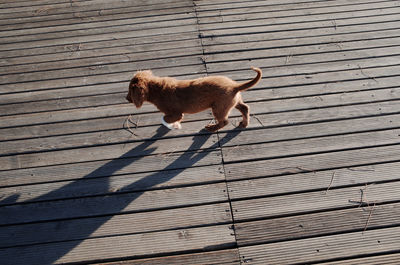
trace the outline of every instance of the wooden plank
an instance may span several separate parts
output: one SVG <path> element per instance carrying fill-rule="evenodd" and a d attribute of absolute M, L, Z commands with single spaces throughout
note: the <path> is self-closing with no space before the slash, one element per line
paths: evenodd
<path fill-rule="evenodd" d="M 47 151 L 53 151 L 72 148 L 81 148 L 114 144 L 124 144 L 126 150 L 135 148 L 141 144 L 141 141 L 149 140 L 148 136 L 155 135 L 159 127 L 154 126 L 148 127 L 141 127 L 135 128 L 135 125 L 131 124 L 131 131 L 135 133 L 134 136 L 128 129 L 86 133 L 78 135 L 66 135 L 55 137 L 49 137 L 37 139 L 33 138 L 25 140 L 7 141 L 0 144 L 1 148 L 0 155 L 14 155 L 20 153 L 25 153 Z M 166 132 L 166 134 L 159 137 L 159 139 L 149 139 L 153 141 L 152 148 L 158 148 L 154 154 L 167 153 L 171 152 L 184 151 L 192 144 L 193 136 L 184 137 L 191 134 L 195 134 L 194 139 L 200 142 L 203 142 L 202 149 L 209 148 L 217 142 L 217 135 L 207 135 L 207 131 L 201 131 L 208 122 L 206 121 L 183 123 L 184 128 L 180 130 L 174 130 Z M 161 120 L 161 115 L 157 115 L 159 119 L 156 120 Z M 164 141 L 160 139 L 169 138 Z M 183 137 L 178 139 L 174 137 Z"/>
<path fill-rule="evenodd" d="M 359 232 L 321 237 L 277 243 L 238 248 L 243 260 L 248 261 L 249 264 L 290 264 L 304 262 L 304 263 L 319 262 L 347 257 L 355 257 L 365 255 L 374 255 L 398 250 L 399 246 L 398 239 L 400 235 L 400 228 L 396 227 L 369 231 L 366 233 Z"/>
<path fill-rule="evenodd" d="M 68 199 L 76 197 L 109 195 L 124 192 L 140 192 L 146 190 L 151 190 L 165 188 L 170 188 L 209 183 L 222 182 L 225 180 L 224 173 L 221 165 L 209 165 L 200 167 L 170 170 L 158 172 L 149 172 L 134 174 L 120 175 L 96 178 L 92 176 L 86 176 L 76 179 L 76 176 L 71 176 L 64 174 L 60 174 L 50 179 L 48 174 L 40 175 L 30 179 L 30 175 L 20 176 L 3 180 L 1 184 L 12 187 L 0 188 L 3 200 L 0 201 L 0 205 L 4 205 L 12 203 L 33 202 L 44 200 Z M 14 186 L 22 184 L 24 186 Z"/>
<path fill-rule="evenodd" d="M 253 8 L 263 6 L 269 6 L 271 7 L 278 6 L 283 9 L 291 9 L 297 6 L 302 6 L 309 7 L 309 5 L 316 5 L 320 4 L 325 5 L 330 4 L 330 2 L 337 3 L 343 3 L 343 1 L 330 1 L 300 0 L 290 1 L 286 0 L 280 1 L 276 0 L 272 0 L 267 2 L 259 0 L 257 1 L 251 1 L 225 0 L 221 0 L 211 1 L 205 0 L 203 1 L 199 1 L 195 5 L 199 7 L 199 11 L 207 10 L 220 9 L 224 10 L 225 9 L 240 9 L 248 7 L 252 7 Z"/>
<path fill-rule="evenodd" d="M 283 217 L 290 215 L 295 215 L 337 209 L 363 206 L 369 204 L 369 205 L 399 201 L 399 196 L 400 182 L 389 182 L 391 183 L 365 185 L 336 189 L 332 189 L 328 192 L 324 191 L 319 191 L 299 193 L 294 194 L 243 200 L 232 202 L 233 215 L 235 220 L 240 221 L 265 218 Z"/>
<path fill-rule="evenodd" d="M 25 264 L 28 262 L 31 264 L 59 264 L 71 262 L 98 262 L 104 260 L 108 260 L 146 256 L 162 255 L 205 250 L 217 250 L 234 246 L 235 240 L 229 225 L 223 225 L 221 226 L 215 226 L 160 232 L 149 233 L 136 235 L 128 235 L 112 237 L 88 239 L 77 241 L 55 243 L 53 244 L 44 244 L 0 250 L 0 259 L 5 261 L 5 264 Z M 41 252 L 41 256 L 36 254 Z"/>
<path fill-rule="evenodd" d="M 82 163 L 22 169 L 9 171 L 0 170 L 2 184 L 7 186 L 12 185 L 25 184 L 33 183 L 50 182 L 58 180 L 74 180 L 82 178 L 87 179 L 101 177 L 106 177 L 124 174 L 142 174 L 135 177 L 140 182 L 135 184 L 139 187 L 145 187 L 149 188 L 149 184 L 154 185 L 167 181 L 182 173 L 183 174 L 180 178 L 187 174 L 186 168 L 192 167 L 196 168 L 200 166 L 221 165 L 220 150 L 217 151 L 203 151 L 179 153 L 139 157 L 128 157 L 110 160 L 86 162 Z M 103 185 L 103 191 L 107 190 Z M 203 171 L 199 169 L 199 172 Z"/>
<path fill-rule="evenodd" d="M 195 26 L 196 22 L 195 18 L 191 17 L 183 20 L 175 20 L 172 24 L 171 21 L 161 22 L 157 22 L 156 24 L 150 23 L 146 25 L 142 24 L 137 25 L 133 24 L 129 25 L 124 25 L 108 26 L 100 28 L 84 29 L 78 29 L 70 31 L 63 32 L 41 33 L 30 35 L 20 36 L 16 36 L 4 37 L 0 39 L 0 44 L 9 44 L 23 42 L 27 42 L 45 40 L 49 40 L 61 38 L 67 38 L 87 36 L 95 36 L 109 33 L 130 31 L 133 32 L 140 36 L 156 35 L 165 32 L 166 28 L 168 28 L 168 31 L 175 32 L 192 31 Z"/>
<path fill-rule="evenodd" d="M 240 199 L 265 196 L 272 196 L 300 192 L 319 190 L 329 193 L 331 189 L 354 185 L 365 185 L 371 183 L 376 183 L 389 181 L 393 181 L 397 179 L 400 165 L 397 161 L 392 163 L 387 163 L 364 166 L 356 166 L 347 168 L 343 168 L 305 173 L 292 174 L 286 175 L 229 182 L 228 185 L 231 199 Z"/>
<path fill-rule="evenodd" d="M 239 246 L 251 245 L 298 239 L 308 237 L 312 237 L 340 233 L 340 234 L 358 231 L 371 230 L 400 224 L 399 223 L 400 217 L 400 203 L 378 205 L 367 207 L 363 207 L 301 215 L 249 222 L 239 223 L 235 224 L 236 238 Z M 364 234 L 370 232 L 366 231 Z"/>
<path fill-rule="evenodd" d="M 142 45 L 101 48 L 97 48 L 89 49 L 86 47 L 81 46 L 80 50 L 65 51 L 56 53 L 51 53 L 29 56 L 18 56 L 5 58 L 0 62 L 3 67 L 0 69 L 6 73 L 31 72 L 32 68 L 28 65 L 34 63 L 36 66 L 35 71 L 41 70 L 56 69 L 64 67 L 66 65 L 59 65 L 60 61 L 70 60 L 72 62 L 76 62 L 74 66 L 85 65 L 91 65 L 99 62 L 105 60 L 109 62 L 126 61 L 127 58 L 131 58 L 131 60 L 144 60 L 166 58 L 174 56 L 179 57 L 197 54 L 199 49 L 201 50 L 198 40 L 187 39 L 186 41 L 178 40 L 173 43 L 167 42 L 162 43 L 164 49 L 160 49 L 160 43 L 153 44 L 151 43 L 145 44 L 146 48 Z M 153 53 L 155 48 L 159 48 L 157 54 Z M 126 59 L 121 59 L 123 55 Z M 67 66 L 72 67 L 72 64 Z M 9 69 L 6 68 L 7 64 Z"/>
<path fill-rule="evenodd" d="M 390 47 L 376 48 L 358 51 L 340 51 L 338 47 L 333 47 L 331 51 L 326 54 L 296 55 L 294 54 L 291 58 L 291 51 L 285 54 L 276 58 L 258 59 L 252 59 L 233 61 L 224 61 L 208 64 L 207 69 L 214 74 L 221 71 L 228 71 L 245 69 L 249 69 L 253 65 L 264 67 L 273 68 L 275 65 L 281 69 L 272 70 L 267 72 L 269 76 L 274 76 L 279 74 L 284 75 L 296 75 L 308 73 L 335 71 L 346 69 L 347 70 L 352 70 L 371 67 L 384 66 L 383 59 L 387 61 L 387 65 L 396 65 L 399 57 L 396 51 L 397 48 Z M 376 57 L 372 59 L 368 53 L 369 52 L 376 53 Z M 290 65 L 285 64 L 289 55 Z M 289 69 L 289 71 L 284 70 Z"/>
<path fill-rule="evenodd" d="M 221 29 L 212 29 L 208 30 L 201 27 L 200 28 L 202 31 L 202 36 L 206 37 L 226 35 L 245 34 L 253 33 L 253 34 L 262 32 L 273 33 L 276 37 L 278 33 L 282 35 L 288 32 L 318 29 L 333 29 L 334 31 L 338 28 L 344 27 L 348 25 L 356 25 L 380 23 L 393 21 L 398 20 L 399 16 L 395 13 L 382 16 L 377 15 L 375 16 L 348 18 L 341 19 L 335 22 L 337 24 L 333 24 L 331 20 L 324 21 L 306 22 L 301 22 L 293 24 L 280 24 L 264 25 L 261 21 L 254 25 L 247 26 L 248 23 L 240 23 L 240 25 L 233 23 L 228 27 Z"/>
<path fill-rule="evenodd" d="M 336 265 L 343 264 L 362 265 L 366 264 L 367 265 L 372 265 L 380 263 L 380 264 L 391 265 L 395 265 L 397 264 L 399 259 L 400 259 L 400 255 L 399 253 L 397 254 L 392 254 L 382 255 L 369 257 L 350 259 L 344 260 L 325 263 L 317 263 L 320 264 L 329 264 Z"/>
<path fill-rule="evenodd" d="M 41 9 L 48 9 L 45 15 L 48 15 L 60 13 L 70 13 L 82 11 L 87 11 L 101 9 L 109 9 L 127 7 L 132 6 L 132 2 L 117 1 L 114 3 L 110 3 L 106 1 L 77 1 L 72 3 L 67 1 L 62 3 L 58 2 L 51 5 L 42 5 Z M 6 18 L 20 16 L 20 17 L 27 16 L 33 16 L 32 11 L 31 4 L 26 6 L 11 8 L 7 8 L 7 11 L 0 12 L 2 14 L 1 18 Z M 146 8 L 146 7 L 150 10 L 158 9 L 155 4 L 159 4 L 161 2 L 152 0 L 145 3 L 136 4 L 137 7 Z M 173 2 L 172 0 L 168 2 Z"/>
<path fill-rule="evenodd" d="M 92 34 L 92 30 L 102 29 L 108 32 L 107 28 L 115 27 L 119 27 L 123 28 L 128 25 L 132 26 L 135 25 L 140 25 L 145 28 L 154 23 L 156 23 L 161 27 L 168 26 L 172 24 L 180 25 L 185 20 L 187 24 L 194 17 L 193 13 L 189 13 L 190 9 L 186 9 L 184 13 L 177 13 L 170 15 L 164 15 L 160 14 L 156 18 L 152 17 L 143 18 L 128 16 L 116 19 L 110 19 L 102 21 L 82 21 L 78 24 L 49 25 L 41 24 L 40 27 L 32 28 L 19 28 L 11 30 L 4 30 L 0 32 L 0 41 L 7 38 L 18 41 L 19 37 L 27 37 L 27 40 L 36 40 L 30 36 L 43 34 L 44 38 L 51 33 L 56 35 L 61 32 L 78 32 L 83 29 L 87 29 L 88 35 Z M 132 30 L 137 30 L 136 28 L 132 28 Z M 155 12 L 157 16 L 157 12 Z"/>
<path fill-rule="evenodd" d="M 87 217 L 91 217 L 120 214 L 134 212 L 140 212 L 182 207 L 206 204 L 226 202 L 228 197 L 225 183 L 220 183 L 207 185 L 140 192 L 135 192 L 105 196 L 85 197 L 62 200 L 36 202 L 11 205 L 0 208 L 1 215 L 0 220 L 0 225 L 8 225 L 76 218 Z M 51 200 L 57 192 L 62 192 L 63 187 L 35 199 L 40 201 L 48 198 Z M 107 182 L 103 185 L 107 188 Z M 135 182 L 129 185 L 134 186 Z"/>
<path fill-rule="evenodd" d="M 131 144 L 127 143 L 123 144 L 111 145 L 74 149 L 61 150 L 52 152 L 34 153 L 20 154 L 0 157 L 0 163 L 2 166 L 2 170 L 8 170 L 12 169 L 36 167 L 50 165 L 74 163 L 112 159 L 119 159 L 128 158 L 134 161 L 141 159 L 144 156 L 149 156 L 149 163 L 152 159 L 154 162 L 169 156 L 178 158 L 179 163 L 185 157 L 198 156 L 192 152 L 201 148 L 214 148 L 218 147 L 218 143 L 213 143 L 213 138 L 210 138 L 210 134 L 205 136 L 197 136 L 193 141 L 192 137 L 185 142 L 180 143 L 182 147 L 173 147 L 171 150 L 171 146 L 159 145 L 152 146 L 152 142 L 135 143 Z M 199 156 L 205 156 L 206 151 L 199 151 Z M 183 141 L 179 137 L 176 141 Z M 156 152 L 160 147 L 164 149 Z M 163 135 L 163 132 L 158 132 L 158 134 Z M 186 152 L 181 154 L 182 149 Z M 142 159 L 141 163 L 145 163 Z M 164 127 L 162 131 L 166 130 Z"/>
<path fill-rule="evenodd" d="M 286 48 L 293 47 L 291 48 L 298 47 L 320 45 L 327 45 L 329 44 L 333 46 L 342 47 L 341 45 L 351 42 L 367 40 L 374 40 L 390 38 L 395 38 L 399 36 L 400 30 L 395 28 L 395 29 L 380 30 L 372 32 L 355 32 L 351 34 L 344 34 L 316 36 L 310 36 L 306 38 L 286 39 L 282 40 L 278 39 L 268 40 L 260 40 L 254 41 L 248 40 L 247 43 L 244 39 L 239 43 L 240 37 L 236 37 L 236 43 L 227 44 L 223 43 L 219 44 L 215 43 L 204 47 L 205 54 L 224 53 L 238 51 L 269 49 Z"/>
<path fill-rule="evenodd" d="M 74 67 L 74 63 L 70 63 L 73 68 L 69 69 L 51 70 L 46 71 L 47 78 L 43 76 L 43 72 L 38 72 L 10 74 L 5 74 L 4 77 L 0 78 L 0 84 L 6 84 L 45 81 L 57 79 L 56 80 L 67 78 L 76 78 L 78 77 L 87 79 L 100 78 L 99 75 L 125 72 L 125 75 L 130 79 L 134 72 L 140 69 L 153 69 L 166 68 L 173 63 L 180 67 L 185 66 L 193 67 L 200 64 L 201 60 L 198 55 L 191 55 L 186 57 L 169 58 L 163 59 L 138 61 L 133 65 L 134 58 L 126 57 L 124 58 L 123 62 L 114 63 L 108 64 L 107 60 L 103 61 L 97 61 L 93 66 Z M 126 74 L 126 72 L 132 72 L 132 74 Z M 15 90 L 11 92 L 19 92 Z"/>
<path fill-rule="evenodd" d="M 230 142 L 226 144 L 221 140 L 221 145 L 225 148 L 229 146 L 235 146 L 244 144 L 248 145 L 253 144 L 270 142 L 287 140 L 305 138 L 318 137 L 322 136 L 346 134 L 356 132 L 379 130 L 400 127 L 400 115 L 389 115 L 387 116 L 371 117 L 367 118 L 325 122 L 300 125 L 296 125 L 288 127 L 283 127 L 253 130 L 246 130 L 240 133 L 240 137 L 235 137 L 234 139 L 230 140 L 229 137 L 225 137 L 228 133 L 223 133 L 219 134 L 224 137 L 225 140 Z M 260 124 L 256 124 L 255 127 L 263 128 Z"/>
<path fill-rule="evenodd" d="M 276 158 L 264 160 L 245 162 L 229 164 L 225 164 L 225 171 L 228 179 L 232 180 L 237 179 L 242 179 L 244 175 L 247 178 L 252 178 L 272 176 L 285 174 L 289 174 L 309 172 L 315 172 L 320 170 L 324 170 L 340 168 L 350 168 L 358 166 L 369 165 L 380 163 L 393 162 L 398 161 L 398 157 L 399 153 L 397 144 L 392 146 L 388 146 L 367 148 L 332 152 L 316 154 Z"/>
<path fill-rule="evenodd" d="M 199 13 L 204 18 L 200 18 L 200 23 L 201 29 L 208 30 L 231 28 L 237 26 L 241 27 L 245 26 L 250 27 L 260 25 L 261 19 L 267 23 L 263 25 L 281 25 L 301 23 L 311 23 L 316 21 L 341 20 L 352 18 L 361 18 L 373 16 L 395 14 L 398 7 L 395 3 L 388 2 L 382 3 L 364 3 L 364 6 L 360 3 L 354 3 L 353 5 L 341 6 L 328 6 L 321 8 L 312 8 L 314 7 L 286 10 L 260 7 L 255 13 L 253 8 L 241 11 L 240 13 L 230 12 L 232 10 L 223 10 L 217 14 L 214 10 L 214 12 Z M 210 16 L 215 19 L 206 22 L 206 18 Z M 242 21 L 242 24 L 237 23 Z"/>
<path fill-rule="evenodd" d="M 115 66 L 122 62 L 134 62 L 164 59 L 171 58 L 182 59 L 200 55 L 202 50 L 198 47 L 186 47 L 183 51 L 182 47 L 178 49 L 159 51 L 155 56 L 154 51 L 150 52 L 130 53 L 125 51 L 123 54 L 106 56 L 102 57 L 100 51 L 97 57 L 93 57 L 85 58 L 86 54 L 80 56 L 80 58 L 74 60 L 70 58 L 65 60 L 63 59 L 59 59 L 58 56 L 52 55 L 53 59 L 58 59 L 54 62 L 50 62 L 38 63 L 29 61 L 27 58 L 21 58 L 27 61 L 25 65 L 19 65 L 0 69 L 3 73 L 11 78 L 17 74 L 27 76 L 25 75 L 47 70 L 51 72 L 58 69 L 85 67 L 90 67 L 91 70 L 96 70 L 96 68 L 104 67 L 107 65 L 112 64 Z M 32 69 L 31 63 L 35 63 L 35 69 Z M 69 61 L 68 65 L 62 65 L 67 60 Z M 92 56 L 96 51 L 90 51 Z M 161 64 L 163 61 L 157 61 Z M 55 76 L 59 76 L 58 74 L 54 74 Z"/>
<path fill-rule="evenodd" d="M 337 51 L 340 54 L 346 52 L 353 53 L 356 51 L 365 49 L 365 50 L 383 47 L 396 46 L 400 44 L 399 37 L 394 37 L 377 39 L 361 40 L 341 42 L 338 46 L 332 43 L 326 44 L 320 44 L 292 47 L 279 47 L 275 48 L 269 47 L 261 47 L 256 50 L 243 48 L 240 52 L 236 51 L 232 53 L 225 51 L 221 53 L 214 53 L 207 56 L 204 58 L 209 62 L 215 62 L 246 59 L 252 59 L 252 60 L 260 58 L 276 58 L 280 56 L 291 56 L 284 62 L 288 65 L 295 64 L 298 62 L 294 59 L 300 56 L 308 54 L 328 54 L 324 59 L 331 60 L 329 56 L 332 52 L 334 55 Z M 305 63 L 308 60 L 301 60 Z M 259 56 L 261 52 L 263 56 Z"/>
<path fill-rule="evenodd" d="M 82 43 L 94 41 L 106 41 L 118 39 L 151 37 L 161 39 L 159 38 L 164 38 L 165 32 L 165 28 L 156 28 L 139 31 L 134 31 L 130 30 L 126 31 L 117 31 L 106 33 L 102 33 L 99 31 L 97 35 L 92 35 L 69 37 L 64 37 L 60 36 L 59 38 L 45 39 L 26 41 L 15 43 L 2 44 L 0 48 L 1 51 L 5 51 L 19 49 L 42 47 L 46 46 L 65 45 L 79 44 Z M 197 32 L 197 30 L 194 23 L 190 25 L 169 28 L 168 33 L 174 35 Z"/>
<path fill-rule="evenodd" d="M 369 147 L 384 145 L 394 144 L 398 143 L 400 131 L 399 129 L 362 133 L 358 133 L 335 136 L 318 137 L 300 140 L 292 140 L 281 142 L 261 143 L 252 145 L 248 145 L 229 147 L 224 147 L 223 149 L 224 163 L 230 163 L 250 160 L 269 159 L 284 157 L 312 154 L 335 151 Z"/>
<path fill-rule="evenodd" d="M 239 254 L 237 249 L 227 249 L 227 250 L 207 252 L 196 253 L 192 254 L 169 256 L 157 258 L 145 259 L 122 261 L 97 264 L 100 265 L 163 265 L 167 264 L 172 265 L 183 265 L 181 264 L 189 265 L 200 265 L 198 264 L 207 265 L 214 265 L 216 261 L 220 264 L 225 265 L 239 265 L 240 261 Z"/>
<path fill-rule="evenodd" d="M 229 33 L 221 35 L 216 32 L 210 32 L 210 34 L 202 34 L 202 41 L 205 46 L 208 46 L 216 44 L 221 44 L 247 42 L 252 42 L 266 40 L 266 39 L 270 40 L 299 39 L 303 39 L 313 37 L 331 36 L 336 37 L 340 35 L 344 35 L 346 36 L 354 33 L 367 32 L 373 32 L 383 30 L 397 29 L 397 22 L 393 21 L 384 21 L 380 22 L 367 24 L 358 24 L 342 25 L 339 27 L 329 26 L 325 28 L 299 29 L 294 31 L 290 31 L 290 35 L 278 31 L 278 29 L 271 31 L 247 32 L 242 32 L 239 34 L 229 34 Z"/>
<path fill-rule="evenodd" d="M 46 222 L 13 226 L 4 226 L 0 227 L 1 248 L 12 247 L 46 243 L 67 241 L 128 234 L 142 234 L 152 232 L 193 227 L 213 225 L 227 223 L 231 222 L 230 208 L 228 203 L 221 203 L 199 206 L 130 214 L 125 214 L 92 218 L 83 218 L 52 222 Z M 11 239 L 9 235 L 14 235 Z"/>
<path fill-rule="evenodd" d="M 308 21 L 318 15 L 322 18 L 327 19 L 333 16 L 341 17 L 347 13 L 352 12 L 354 16 L 363 14 L 361 11 L 371 10 L 373 15 L 378 13 L 377 8 L 381 11 L 386 8 L 397 7 L 393 2 L 386 2 L 354 1 L 350 3 L 345 1 L 332 1 L 330 2 L 316 1 L 309 3 L 290 3 L 290 9 L 287 9 L 285 5 L 278 5 L 274 6 L 268 5 L 258 5 L 257 7 L 229 8 L 221 8 L 218 10 L 207 11 L 202 9 L 202 7 L 196 7 L 199 17 L 200 24 L 207 24 L 238 21 L 245 21 L 261 19 L 270 19 L 275 23 L 282 22 L 278 19 L 286 18 L 287 22 L 292 22 L 292 19 L 307 15 L 308 15 L 307 19 Z"/>
<path fill-rule="evenodd" d="M 37 29 L 45 27 L 54 28 L 67 25 L 76 25 L 82 23 L 95 23 L 107 21 L 127 20 L 134 18 L 136 22 L 145 23 L 151 21 L 156 21 L 167 20 L 169 16 L 177 15 L 177 17 L 184 13 L 188 14 L 193 11 L 193 7 L 186 2 L 182 2 L 180 3 L 159 3 L 158 6 L 161 9 L 150 10 L 146 7 L 129 6 L 124 8 L 117 8 L 102 10 L 84 11 L 80 11 L 72 13 L 67 13 L 42 16 L 18 17 L 11 18 L 6 21 L 5 19 L 0 20 L 0 28 L 4 31 L 17 31 L 23 29 Z M 42 9 L 44 13 L 47 11 Z M 157 15 L 157 19 L 153 17 Z M 39 10 L 40 13 L 40 8 L 34 11 Z"/>
<path fill-rule="evenodd" d="M 138 38 L 129 34 L 112 39 L 112 38 L 99 41 L 95 40 L 88 40 L 63 44 L 44 43 L 44 47 L 36 47 L 34 46 L 23 49 L 11 49 L 4 51 L 0 51 L 0 55 L 11 64 L 20 57 L 33 57 L 38 62 L 43 61 L 45 62 L 54 60 L 54 53 L 58 56 L 64 54 L 66 58 L 70 57 L 72 59 L 81 58 L 81 54 L 84 54 L 92 50 L 95 50 L 101 54 L 106 52 L 111 49 L 123 52 L 139 52 L 163 50 L 164 48 L 185 47 L 182 42 L 188 41 L 189 45 L 194 40 L 198 40 L 198 33 L 192 32 L 185 33 L 177 34 L 172 33 L 168 35 L 163 36 L 161 40 L 159 36 L 150 36 Z M 21 58 L 17 63 L 24 63 L 20 61 L 25 58 Z M 160 44 L 166 44 L 161 49 Z M 39 59 L 43 56 L 43 60 Z"/>
<path fill-rule="evenodd" d="M 299 86 L 320 85 L 323 89 L 326 83 L 328 87 L 331 83 L 340 82 L 362 80 L 367 80 L 375 82 L 374 78 L 394 76 L 394 72 L 399 66 L 395 64 L 388 64 L 384 65 L 384 61 L 385 59 L 389 61 L 396 60 L 396 56 L 390 56 L 376 60 L 382 64 L 368 67 L 364 67 L 363 63 L 357 64 L 352 64 L 348 69 L 338 69 L 330 71 L 318 71 L 318 64 L 313 64 L 310 68 L 306 66 L 299 71 L 295 69 L 299 66 L 292 66 L 292 69 L 281 75 L 268 77 L 263 78 L 257 86 L 262 88 L 275 89 L 287 87 L 296 88 Z M 243 78 L 247 79 L 254 78 L 254 71 L 251 76 L 249 70 L 229 73 L 229 76 L 236 80 Z M 246 95 L 252 93 L 251 91 L 256 90 L 256 87 L 242 94 Z M 341 63 L 339 62 L 335 63 L 333 62 L 331 67 L 336 67 Z M 319 89 L 319 94 L 324 94 L 323 90 Z M 330 63 L 322 63 L 325 65 L 332 64 Z M 269 70 L 264 70 L 264 72 Z"/>
<path fill-rule="evenodd" d="M 102 69 L 103 74 L 97 75 L 90 74 L 92 70 L 88 68 L 84 71 L 90 75 L 88 76 L 73 76 L 66 78 L 60 79 L 54 76 L 53 79 L 41 80 L 29 82 L 23 84 L 19 83 L 7 84 L 2 86 L 3 88 L 0 94 L 33 91 L 46 90 L 71 87 L 80 87 L 88 85 L 93 85 L 120 82 L 128 82 L 134 72 L 140 69 L 149 69 L 145 66 L 146 62 L 142 62 L 134 66 L 136 68 L 131 68 L 133 64 L 125 63 L 126 65 L 121 66 L 120 72 L 107 74 L 105 73 L 106 69 Z M 198 64 L 199 58 L 191 60 L 189 65 L 179 66 L 172 68 L 163 68 L 153 72 L 157 75 L 171 76 L 178 72 L 181 75 L 187 76 L 187 79 L 194 75 L 198 76 L 205 72 L 203 65 Z"/>

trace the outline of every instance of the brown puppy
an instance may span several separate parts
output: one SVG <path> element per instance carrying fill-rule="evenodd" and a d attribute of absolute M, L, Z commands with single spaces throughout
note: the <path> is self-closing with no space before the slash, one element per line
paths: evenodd
<path fill-rule="evenodd" d="M 258 68 L 252 67 L 251 69 L 257 72 L 257 76 L 252 80 L 242 83 L 238 83 L 224 76 L 212 76 L 190 80 L 179 80 L 168 77 L 158 77 L 153 75 L 151 71 L 138 71 L 134 76 L 130 82 L 128 94 L 126 98 L 128 101 L 135 104 L 137 108 L 141 107 L 144 101 L 152 102 L 159 110 L 165 114 L 164 119 L 169 124 L 175 124 L 175 127 L 180 127 L 179 123 L 183 118 L 184 113 L 196 113 L 211 108 L 214 116 L 217 123 L 205 126 L 207 130 L 214 132 L 228 124 L 228 116 L 232 108 L 236 108 L 242 113 L 243 119 L 238 127 L 244 128 L 248 126 L 249 120 L 249 107 L 243 101 L 240 92 L 249 88 L 257 84 L 262 76 L 262 71 Z"/>

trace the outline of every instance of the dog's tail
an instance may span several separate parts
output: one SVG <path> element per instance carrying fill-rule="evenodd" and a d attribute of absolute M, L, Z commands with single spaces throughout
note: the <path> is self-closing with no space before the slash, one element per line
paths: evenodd
<path fill-rule="evenodd" d="M 257 76 L 253 79 L 249 81 L 239 84 L 235 89 L 237 92 L 248 89 L 249 88 L 256 85 L 260 80 L 262 77 L 262 73 L 261 69 L 260 69 L 256 67 L 252 67 L 250 68 L 256 72 L 257 72 Z"/>

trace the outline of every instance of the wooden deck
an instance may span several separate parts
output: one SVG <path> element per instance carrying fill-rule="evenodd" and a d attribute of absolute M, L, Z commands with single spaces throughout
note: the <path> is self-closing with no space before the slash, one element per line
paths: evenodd
<path fill-rule="evenodd" d="M 86 264 L 226 264 L 400 264 L 400 1 L 393 0 L 130 0 L 2 0 L 0 7 L 0 265 Z M 213 119 L 209 112 L 186 116 L 182 131 L 168 131 L 160 125 L 161 114 L 149 103 L 138 110 L 125 100 L 129 79 L 137 69 L 152 69 L 155 74 L 172 76 L 182 79 L 221 74 L 242 82 L 254 76 L 249 66 L 261 67 L 265 76 L 257 86 L 242 94 L 251 108 L 251 126 L 244 130 L 234 130 L 240 119 L 237 111 L 232 112 L 229 126 L 214 135 L 201 129 Z"/>

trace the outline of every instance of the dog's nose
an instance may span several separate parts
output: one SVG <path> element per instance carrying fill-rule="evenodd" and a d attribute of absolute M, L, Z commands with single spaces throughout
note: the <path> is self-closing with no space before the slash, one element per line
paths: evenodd
<path fill-rule="evenodd" d="M 126 100 L 131 103 L 132 103 L 130 97 L 126 96 Z"/>

